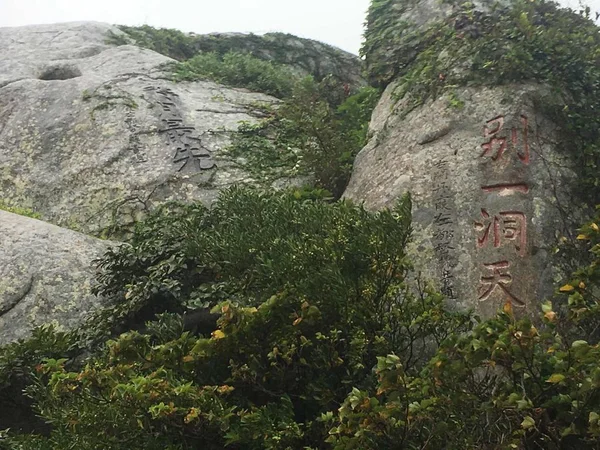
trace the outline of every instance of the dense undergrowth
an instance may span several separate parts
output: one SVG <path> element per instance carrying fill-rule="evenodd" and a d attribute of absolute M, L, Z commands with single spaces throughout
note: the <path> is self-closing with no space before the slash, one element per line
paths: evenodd
<path fill-rule="evenodd" d="M 115 304 L 95 317 L 83 329 L 69 334 L 41 328 L 32 339 L 0 349 L 0 398 L 17 412 L 2 411 L 2 422 L 14 428 L 0 437 L 0 447 L 11 449 L 223 449 L 375 449 L 379 448 L 430 449 L 596 449 L 600 435 L 600 346 L 598 293 L 600 276 L 600 229 L 593 221 L 580 231 L 594 260 L 563 285 L 553 303 L 545 302 L 537 319 L 516 318 L 508 302 L 497 317 L 476 324 L 471 314 L 447 311 L 443 299 L 413 275 L 405 251 L 410 234 L 410 199 L 403 198 L 394 210 L 372 213 L 346 202 L 330 203 L 308 197 L 301 192 L 266 193 L 235 188 L 223 193 L 218 203 L 210 210 L 200 205 L 167 205 L 139 225 L 131 244 L 109 252 L 102 260 L 98 291 Z M 207 320 L 188 323 L 197 310 L 213 309 Z M 31 408 L 39 414 L 37 421 L 23 412 Z"/>
<path fill-rule="evenodd" d="M 324 191 L 288 191 L 277 193 L 235 188 L 224 192 L 212 210 L 199 205 L 167 205 L 139 224 L 130 244 L 108 253 L 101 262 L 98 292 L 113 301 L 113 306 L 92 319 L 85 328 L 68 334 L 49 329 L 38 330 L 32 339 L 0 349 L 0 402 L 11 401 L 16 411 L 35 410 L 39 422 L 2 411 L 0 422 L 14 428 L 1 434 L 0 447 L 11 449 L 317 449 L 499 449 L 590 450 L 600 448 L 600 215 L 589 221 L 579 232 L 580 251 L 589 260 L 558 286 L 553 299 L 540 299 L 540 315 L 530 318 L 516 317 L 508 301 L 494 318 L 479 320 L 470 313 L 448 311 L 443 299 L 413 273 L 405 250 L 410 237 L 410 197 L 402 198 L 395 209 L 373 213 L 351 203 L 323 201 Z M 565 12 L 549 2 L 514 2 L 512 9 L 496 9 L 485 15 L 466 7 L 420 34 L 402 34 L 393 19 L 400 13 L 385 9 L 401 3 L 375 0 L 370 13 L 366 49 L 377 54 L 377 45 L 402 48 L 404 38 L 419 39 L 420 54 L 385 53 L 390 58 L 371 71 L 383 86 L 399 75 L 398 97 L 410 95 L 416 104 L 460 86 L 532 80 L 546 82 L 555 88 L 561 109 L 547 108 L 564 119 L 571 150 L 583 159 L 581 186 L 585 200 L 593 204 L 598 198 L 596 167 L 599 125 L 594 109 L 599 103 L 598 28 L 584 17 Z M 303 131 L 332 120 L 357 142 L 366 139 L 363 122 L 373 91 L 362 91 L 355 96 L 327 88 L 326 79 L 319 84 L 310 80 L 296 84 L 276 112 L 267 110 L 268 126 L 243 126 L 239 151 L 260 147 L 277 155 L 281 142 L 291 138 L 290 148 L 302 148 Z M 338 140 L 337 131 L 319 129 L 311 137 Z M 450 66 L 468 63 L 466 70 L 450 71 Z"/>

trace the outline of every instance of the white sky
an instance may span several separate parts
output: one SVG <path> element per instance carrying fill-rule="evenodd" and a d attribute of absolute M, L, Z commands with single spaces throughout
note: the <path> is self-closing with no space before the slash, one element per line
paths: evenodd
<path fill-rule="evenodd" d="M 176 28 L 183 31 L 200 33 L 221 32 L 250 32 L 259 33 L 280 31 L 318 40 L 337 46 L 357 54 L 362 39 L 363 25 L 370 0 L 140 0 L 0 0 L 0 27 L 47 23 L 90 20 L 127 25 L 139 25 L 146 24 L 158 27 Z M 600 11 L 600 0 L 587 0 L 593 11 Z M 561 0 L 560 4 L 577 5 L 578 0 Z"/>

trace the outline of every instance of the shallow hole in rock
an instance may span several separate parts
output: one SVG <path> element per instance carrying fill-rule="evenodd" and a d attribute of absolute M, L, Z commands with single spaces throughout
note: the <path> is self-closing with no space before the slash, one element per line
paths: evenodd
<path fill-rule="evenodd" d="M 82 74 L 80 70 L 77 67 L 69 65 L 59 65 L 57 66 L 53 66 L 46 68 L 38 78 L 38 79 L 46 81 L 55 80 L 65 80 L 80 77 Z"/>

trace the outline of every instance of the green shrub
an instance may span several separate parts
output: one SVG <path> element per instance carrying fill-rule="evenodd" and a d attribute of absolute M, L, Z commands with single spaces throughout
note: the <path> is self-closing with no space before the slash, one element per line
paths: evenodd
<path fill-rule="evenodd" d="M 153 319 L 143 330 L 126 333 L 110 341 L 81 369 L 74 370 L 55 354 L 37 367 L 39 381 L 27 388 L 43 418 L 53 426 L 50 438 L 34 437 L 28 449 L 43 442 L 46 448 L 116 449 L 177 448 L 288 449 L 321 447 L 329 426 L 318 417 L 338 408 L 351 386 L 371 387 L 371 370 L 377 356 L 394 350 L 403 355 L 409 371 L 416 372 L 439 345 L 452 331 L 468 327 L 469 316 L 444 312 L 442 297 L 418 286 L 408 287 L 405 247 L 410 234 L 410 201 L 406 197 L 394 210 L 371 213 L 349 203 L 329 203 L 303 199 L 302 193 L 264 194 L 253 191 L 234 189 L 224 193 L 212 210 L 196 205 L 172 206 L 159 211 L 139 227 L 131 244 L 108 253 L 103 262 L 104 276 L 100 280 L 100 292 L 116 301 L 111 315 Z M 220 317 L 211 335 L 199 336 L 182 331 L 183 325 L 178 315 L 148 316 L 148 311 L 174 311 L 189 306 L 214 306 Z M 12 435 L 10 442 L 28 439 Z M 102 327 L 97 318 L 91 324 Z"/>
<path fill-rule="evenodd" d="M 159 28 L 159 29 L 146 25 L 138 27 L 118 26 L 127 36 L 111 33 L 106 41 L 110 44 L 117 45 L 125 45 L 132 41 L 135 45 L 152 50 L 164 55 L 180 61 L 189 59 L 195 55 L 198 51 L 196 47 L 194 36 L 175 29 Z"/>
<path fill-rule="evenodd" d="M 295 76 L 286 68 L 268 61 L 264 61 L 249 54 L 230 51 L 222 55 L 215 53 L 205 53 L 199 54 L 184 62 L 179 63 L 174 70 L 175 79 L 181 81 L 211 80 L 228 86 L 245 88 L 282 98 L 289 96 L 293 87 Z"/>
<path fill-rule="evenodd" d="M 428 364 L 417 376 L 411 375 L 404 366 L 402 357 L 391 355 L 379 358 L 377 369 L 377 386 L 370 389 L 354 389 L 339 410 L 324 417 L 333 426 L 329 440 L 334 449 L 363 449 L 390 448 L 507 449 L 588 450 L 597 449 L 600 444 L 600 306 L 598 298 L 600 280 L 600 215 L 582 228 L 579 240 L 584 242 L 581 250 L 589 252 L 591 262 L 576 271 L 570 280 L 558 289 L 555 300 L 545 302 L 536 320 L 515 317 L 509 301 L 497 316 L 482 322 L 466 334 L 453 336 L 442 344 Z"/>
<path fill-rule="evenodd" d="M 220 317 L 211 334 L 199 335 L 183 332 L 184 324 L 179 314 L 159 314 L 143 328 L 112 339 L 82 367 L 69 358 L 74 341 L 46 331 L 29 342 L 15 344 L 0 354 L 0 374 L 38 373 L 26 388 L 42 418 L 52 426 L 49 436 L 9 433 L 0 438 L 5 448 L 38 449 L 144 449 L 148 448 L 317 449 L 441 448 L 452 449 L 597 449 L 600 442 L 600 309 L 597 295 L 600 285 L 600 216 L 582 228 L 579 238 L 592 259 L 558 289 L 555 301 L 544 303 L 538 320 L 515 317 L 509 301 L 497 316 L 472 326 L 470 315 L 445 311 L 443 297 L 412 283 L 404 249 L 409 232 L 410 202 L 406 199 L 394 210 L 372 214 L 348 203 L 329 204 L 305 199 L 300 193 L 268 194 L 236 189 L 226 192 L 213 210 L 191 205 L 165 208 L 140 227 L 132 244 L 105 256 L 101 292 L 120 301 L 115 310 L 137 315 L 149 304 L 155 313 L 188 305 L 213 306 Z M 16 387 L 4 374 L 5 389 Z"/>
<path fill-rule="evenodd" d="M 350 178 L 354 158 L 366 143 L 368 127 L 372 111 L 379 98 L 379 90 L 369 87 L 362 88 L 352 95 L 347 96 L 343 86 L 329 78 L 317 83 L 309 77 L 295 84 L 291 95 L 282 104 L 268 112 L 269 117 L 256 125 L 244 124 L 234 136 L 228 152 L 232 158 L 240 158 L 244 167 L 269 183 L 275 178 L 302 175 L 312 176 L 317 187 L 329 191 L 335 199 L 340 198 Z"/>

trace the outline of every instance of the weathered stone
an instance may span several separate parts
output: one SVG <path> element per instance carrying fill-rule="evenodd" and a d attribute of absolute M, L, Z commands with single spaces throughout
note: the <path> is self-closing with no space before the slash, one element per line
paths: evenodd
<path fill-rule="evenodd" d="M 263 114 L 257 104 L 276 104 L 279 100 L 263 94 L 225 87 L 211 82 L 173 83 L 167 79 L 162 67 L 173 60 L 152 51 L 128 45 L 110 46 L 105 43 L 109 31 L 116 34 L 123 33 L 117 28 L 98 23 L 69 23 L 0 29 L 0 199 L 7 203 L 36 210 L 49 222 L 95 235 L 133 223 L 152 207 L 167 200 L 199 200 L 209 204 L 222 188 L 238 182 L 257 182 L 257 176 L 240 169 L 224 152 L 241 121 L 256 122 Z"/>
<path fill-rule="evenodd" d="M 412 192 L 414 207 L 414 259 L 418 269 L 455 303 L 465 308 L 474 308 L 487 317 L 509 300 L 516 311 L 537 311 L 541 300 L 552 292 L 555 285 L 553 250 L 559 236 L 568 236 L 579 222 L 574 212 L 569 192 L 576 174 L 571 162 L 558 145 L 559 127 L 547 119 L 536 106 L 537 101 L 550 93 L 542 86 L 521 84 L 490 88 L 461 88 L 454 93 L 466 103 L 462 109 L 450 107 L 450 98 L 442 97 L 411 110 L 405 110 L 408 99 L 395 103 L 392 94 L 396 86 L 390 84 L 373 116 L 371 131 L 374 136 L 357 157 L 346 197 L 361 202 L 371 209 L 391 207 L 399 196 L 408 191 Z"/>
<path fill-rule="evenodd" d="M 72 329 L 81 324 L 91 312 L 103 304 L 102 300 L 91 293 L 95 272 L 93 260 L 100 257 L 112 243 L 93 238 L 40 221 L 0 210 L 0 346 L 27 336 L 34 327 L 51 323 L 63 329 Z"/>
<path fill-rule="evenodd" d="M 258 58 L 286 66 L 294 73 L 300 76 L 312 75 L 318 82 L 327 76 L 332 76 L 338 81 L 355 88 L 367 84 L 362 74 L 363 62 L 358 56 L 321 42 L 284 33 L 267 33 L 263 35 L 240 33 L 213 33 L 202 35 L 190 33 L 185 35 L 190 41 L 184 51 L 185 55 L 166 55 L 176 58 L 188 57 L 201 52 L 213 52 L 221 55 L 229 51 L 249 53 Z M 123 26 L 119 28 L 131 35 L 130 43 L 143 46 L 143 41 L 153 42 L 152 33 L 157 31 L 149 27 L 130 27 Z"/>
<path fill-rule="evenodd" d="M 372 2 L 367 19 L 367 25 L 362 52 L 364 53 L 366 70 L 372 83 L 384 86 L 403 73 L 406 69 L 424 49 L 428 29 L 433 25 L 457 15 L 461 11 L 469 11 L 464 17 L 454 17 L 453 24 L 456 30 L 462 33 L 479 33 L 479 30 L 472 30 L 467 17 L 488 12 L 509 5 L 507 0 L 476 0 L 472 2 L 466 2 L 450 0 L 385 0 L 380 2 Z"/>

